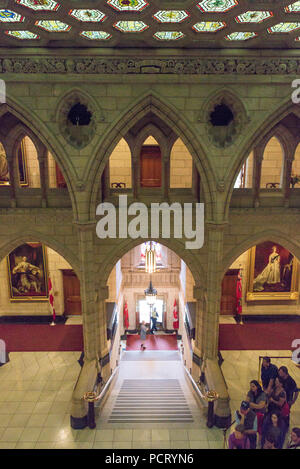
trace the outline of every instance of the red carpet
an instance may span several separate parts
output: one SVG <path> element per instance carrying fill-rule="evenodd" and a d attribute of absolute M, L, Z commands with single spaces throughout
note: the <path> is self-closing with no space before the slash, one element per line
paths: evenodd
<path fill-rule="evenodd" d="M 44 325 L 38 325 L 34 324 L 30 325 L 22 324 L 0 324 L 0 338 L 6 342 L 6 348 L 8 352 L 13 352 L 28 351 L 32 352 L 41 351 L 83 351 L 83 342 L 82 325 L 68 325 L 58 324 L 54 326 Z"/>
<path fill-rule="evenodd" d="M 242 325 L 220 324 L 219 329 L 219 350 L 292 350 L 291 345 L 293 340 L 300 337 L 300 322 L 278 322 L 276 323 L 250 323 Z"/>
<path fill-rule="evenodd" d="M 177 344 L 177 340 L 176 335 L 147 335 L 146 341 L 144 341 L 144 345 L 146 346 L 146 350 L 178 350 Z M 126 350 L 129 351 L 135 351 L 140 350 L 141 344 L 140 335 L 127 335 Z"/>

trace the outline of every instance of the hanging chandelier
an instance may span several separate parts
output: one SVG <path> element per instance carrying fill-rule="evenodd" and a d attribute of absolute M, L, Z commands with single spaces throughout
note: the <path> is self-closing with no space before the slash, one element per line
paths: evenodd
<path fill-rule="evenodd" d="M 148 288 L 144 291 L 147 303 L 151 306 L 156 302 L 157 290 L 154 288 L 153 287 L 151 279 Z"/>
<path fill-rule="evenodd" d="M 155 272 L 156 270 L 156 253 L 155 248 L 152 243 L 152 241 L 150 241 L 150 245 L 146 247 L 145 260 L 145 271 L 150 274 Z"/>

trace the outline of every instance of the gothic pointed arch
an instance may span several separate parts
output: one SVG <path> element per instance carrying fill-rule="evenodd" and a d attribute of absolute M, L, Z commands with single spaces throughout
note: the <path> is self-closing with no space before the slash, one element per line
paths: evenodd
<path fill-rule="evenodd" d="M 105 136 L 99 145 L 96 157 L 87 169 L 88 173 L 86 179 L 91 179 L 92 183 L 90 206 L 90 217 L 94 218 L 102 173 L 107 163 L 109 156 L 122 136 L 127 135 L 131 128 L 148 114 L 152 113 L 156 115 L 172 129 L 175 134 L 181 138 L 192 156 L 201 178 L 202 185 L 207 218 L 211 218 L 215 201 L 214 188 L 216 185 L 216 178 L 208 158 L 204 151 L 198 135 L 194 131 L 192 127 L 173 106 L 164 102 L 155 92 L 143 96 L 138 99 L 117 118 L 106 132 Z"/>

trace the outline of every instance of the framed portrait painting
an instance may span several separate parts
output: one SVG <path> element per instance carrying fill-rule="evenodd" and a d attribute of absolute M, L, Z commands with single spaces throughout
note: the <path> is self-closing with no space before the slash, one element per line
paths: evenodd
<path fill-rule="evenodd" d="M 29 242 L 20 246 L 11 252 L 7 258 L 8 266 L 8 277 L 11 301 L 26 301 L 31 300 L 48 301 L 48 284 L 47 263 L 45 247 L 41 243 L 35 242 Z"/>
<path fill-rule="evenodd" d="M 29 184 L 28 180 L 27 159 L 25 144 L 23 139 L 20 144 L 17 155 L 17 167 L 19 178 L 19 182 L 21 187 L 28 186 Z M 9 170 L 5 152 L 3 145 L 2 145 L 0 141 L 0 185 L 10 185 L 9 178 Z"/>
<path fill-rule="evenodd" d="M 252 248 L 249 252 L 248 287 L 246 301 L 269 300 L 297 300 L 299 296 L 297 284 L 298 261 L 291 252 L 286 249 L 279 244 L 271 241 L 266 241 Z"/>

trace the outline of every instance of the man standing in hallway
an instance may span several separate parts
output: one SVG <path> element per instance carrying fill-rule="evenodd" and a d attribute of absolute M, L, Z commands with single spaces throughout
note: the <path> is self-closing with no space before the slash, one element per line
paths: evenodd
<path fill-rule="evenodd" d="M 278 371 L 278 375 L 283 379 L 283 386 L 286 393 L 288 403 L 290 408 L 296 401 L 298 397 L 299 392 L 298 391 L 297 385 L 293 378 L 289 375 L 288 370 L 286 366 L 281 366 Z"/>
<path fill-rule="evenodd" d="M 270 395 L 272 391 L 274 386 L 275 380 L 278 374 L 278 369 L 275 365 L 271 363 L 271 359 L 268 357 L 264 357 L 263 359 L 261 371 L 261 378 L 264 392 L 268 395 Z"/>
<path fill-rule="evenodd" d="M 158 316 L 158 314 L 156 310 L 156 308 L 154 308 L 152 312 L 151 319 L 152 323 L 150 333 L 153 334 L 154 334 L 153 330 L 157 331 L 156 324 Z"/>

